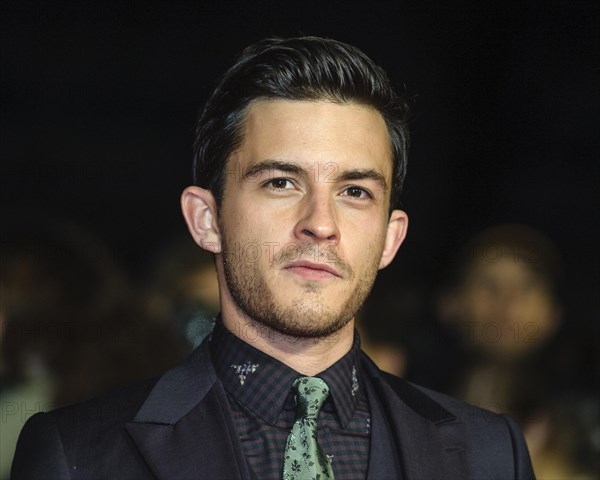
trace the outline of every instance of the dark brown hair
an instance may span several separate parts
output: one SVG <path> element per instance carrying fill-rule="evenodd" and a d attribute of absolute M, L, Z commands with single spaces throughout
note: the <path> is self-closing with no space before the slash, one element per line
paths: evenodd
<path fill-rule="evenodd" d="M 225 74 L 207 102 L 196 128 L 194 146 L 194 183 L 203 188 L 211 190 L 219 206 L 222 199 L 227 158 L 242 142 L 245 115 L 250 102 L 263 98 L 316 101 L 325 100 L 341 103 L 356 103 L 374 108 L 383 116 L 389 133 L 393 162 L 393 175 L 390 208 L 394 208 L 398 203 L 406 171 L 409 136 L 406 120 L 408 110 L 406 101 L 394 92 L 385 72 L 357 48 L 335 40 L 316 37 L 300 37 L 287 39 L 276 38 L 266 39 L 245 49 L 237 61 Z"/>

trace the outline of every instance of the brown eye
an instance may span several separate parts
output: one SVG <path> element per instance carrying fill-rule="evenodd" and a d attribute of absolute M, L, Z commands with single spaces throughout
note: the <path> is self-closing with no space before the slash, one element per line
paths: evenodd
<path fill-rule="evenodd" d="M 366 201 L 370 199 L 373 199 L 373 195 L 367 190 L 361 187 L 354 185 L 346 187 L 341 193 L 341 196 L 347 197 L 358 200 L 362 201 Z"/>
<path fill-rule="evenodd" d="M 269 183 L 272 188 L 279 189 L 285 189 L 289 181 L 285 179 L 274 179 L 269 182 Z"/>
<path fill-rule="evenodd" d="M 294 184 L 291 180 L 284 178 L 274 178 L 267 181 L 262 185 L 269 190 L 274 191 L 280 191 L 289 190 L 293 188 Z"/>
<path fill-rule="evenodd" d="M 364 192 L 361 188 L 355 187 L 349 187 L 347 190 L 347 192 L 348 196 L 357 197 L 361 197 L 361 196 Z"/>

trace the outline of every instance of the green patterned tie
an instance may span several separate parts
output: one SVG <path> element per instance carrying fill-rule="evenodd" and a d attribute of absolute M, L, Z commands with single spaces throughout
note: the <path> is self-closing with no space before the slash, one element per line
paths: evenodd
<path fill-rule="evenodd" d="M 329 394 L 329 389 L 326 383 L 318 377 L 301 377 L 294 382 L 293 389 L 296 396 L 296 410 L 295 421 L 287 440 L 284 456 L 283 480 L 335 480 L 329 460 L 322 451 L 317 441 L 317 419 L 323 403 Z"/>

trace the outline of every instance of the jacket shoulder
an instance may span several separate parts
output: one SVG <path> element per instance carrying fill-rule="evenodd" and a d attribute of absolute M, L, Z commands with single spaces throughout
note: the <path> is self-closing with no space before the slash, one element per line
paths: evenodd
<path fill-rule="evenodd" d="M 25 424 L 19 437 L 11 472 L 11 480 L 54 478 L 58 479 L 85 478 L 86 472 L 77 470 L 80 465 L 85 464 L 96 474 L 101 478 L 103 470 L 106 478 L 110 478 L 113 471 L 118 468 L 117 451 L 125 452 L 132 447 L 124 425 L 131 420 L 156 381 L 150 380 L 91 400 L 32 416 Z"/>
<path fill-rule="evenodd" d="M 445 422 L 449 428 L 453 425 L 460 426 L 462 445 L 469 458 L 470 471 L 473 478 L 496 478 L 499 472 L 505 472 L 505 478 L 524 479 L 535 479 L 527 446 L 520 428 L 510 416 L 500 411 L 496 412 L 473 405 L 453 397 L 407 381 L 389 374 L 382 372 L 382 377 L 400 396 L 409 397 L 409 403 L 420 415 L 425 416 L 442 427 Z M 451 415 L 442 416 L 439 412 L 445 412 Z"/>
<path fill-rule="evenodd" d="M 70 426 L 76 425 L 80 426 L 80 423 L 88 424 L 91 428 L 109 428 L 113 425 L 119 425 L 131 420 L 157 381 L 157 379 L 152 379 L 123 388 L 101 396 L 79 403 L 60 408 L 47 413 L 56 424 L 60 430 L 68 430 Z"/>
<path fill-rule="evenodd" d="M 447 418 L 454 421 L 465 422 L 473 426 L 480 424 L 485 426 L 496 423 L 503 424 L 502 415 L 500 411 L 496 412 L 488 409 L 484 409 L 476 405 L 469 404 L 464 401 L 454 397 L 408 381 L 385 372 L 381 372 L 383 380 L 387 383 L 397 392 L 402 392 L 401 395 L 405 397 L 410 397 L 415 408 L 419 408 L 423 411 L 424 405 L 429 405 L 431 411 L 434 404 L 439 409 L 450 413 L 452 418 Z"/>

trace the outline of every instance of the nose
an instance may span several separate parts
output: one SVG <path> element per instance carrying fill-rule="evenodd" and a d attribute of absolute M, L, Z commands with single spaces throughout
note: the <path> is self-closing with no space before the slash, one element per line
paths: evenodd
<path fill-rule="evenodd" d="M 337 246 L 340 240 L 340 233 L 336 216 L 335 206 L 333 200 L 329 195 L 315 193 L 304 200 L 302 207 L 303 207 L 294 231 L 295 236 L 300 240 L 304 240 L 311 239 L 318 242 L 327 242 Z"/>

